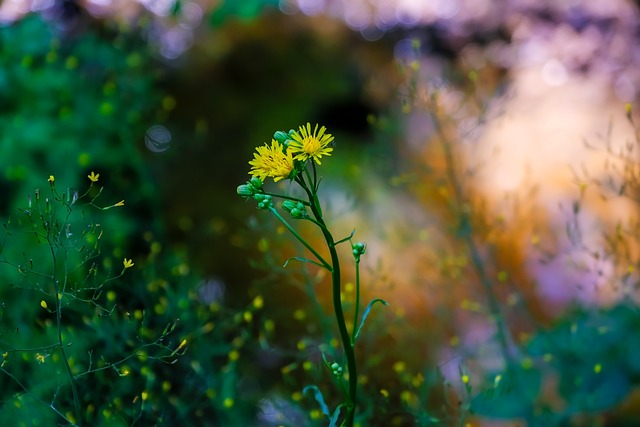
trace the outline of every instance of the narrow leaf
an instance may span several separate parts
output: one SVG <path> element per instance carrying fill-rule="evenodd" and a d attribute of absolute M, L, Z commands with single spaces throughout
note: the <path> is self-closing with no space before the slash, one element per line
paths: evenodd
<path fill-rule="evenodd" d="M 355 234 L 355 228 L 350 234 L 350 235 L 345 238 L 342 239 L 334 243 L 334 245 L 338 246 L 337 245 L 346 241 L 349 241 Z"/>
<path fill-rule="evenodd" d="M 338 427 L 338 423 L 337 425 L 338 420 L 341 410 L 345 405 L 344 403 L 338 406 L 335 410 L 333 414 L 330 419 L 329 427 Z"/>
<path fill-rule="evenodd" d="M 309 386 L 306 386 L 303 390 L 303 394 L 310 390 L 314 393 L 314 397 L 316 401 L 319 405 L 322 411 L 327 417 L 331 417 L 328 406 L 326 404 L 322 395 L 322 393 L 318 388 L 317 386 L 313 385 Z"/>
<path fill-rule="evenodd" d="M 284 269 L 287 265 L 288 265 L 289 261 L 293 260 L 297 261 L 310 263 L 320 267 L 322 268 L 326 268 L 326 266 L 322 264 L 306 258 L 302 257 L 292 257 L 288 259 L 287 260 L 283 266 Z"/>
<path fill-rule="evenodd" d="M 382 303 L 383 305 L 388 306 L 389 304 L 385 300 L 378 298 L 376 298 L 371 301 L 367 306 L 363 314 L 362 319 L 354 335 L 353 341 L 355 342 L 357 339 L 361 330 L 362 329 L 369 314 L 373 305 L 378 302 Z"/>

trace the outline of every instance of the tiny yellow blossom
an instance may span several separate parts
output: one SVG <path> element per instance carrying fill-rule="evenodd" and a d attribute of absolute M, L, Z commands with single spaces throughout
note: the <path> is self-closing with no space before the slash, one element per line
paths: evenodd
<path fill-rule="evenodd" d="M 97 182 L 99 178 L 100 175 L 98 174 L 96 174 L 92 171 L 90 175 L 86 176 L 92 181 L 90 182 Z"/>
<path fill-rule="evenodd" d="M 54 175 L 50 175 L 48 181 L 49 182 L 52 184 L 55 182 L 55 178 Z"/>
<path fill-rule="evenodd" d="M 183 339 L 178 348 L 178 350 L 182 349 L 187 343 L 187 339 Z"/>
<path fill-rule="evenodd" d="M 310 123 L 307 123 L 306 126 L 300 126 L 299 131 L 292 135 L 293 140 L 289 144 L 288 151 L 295 156 L 296 160 L 305 161 L 312 158 L 319 166 L 321 163 L 320 158 L 323 156 L 330 156 L 333 149 L 327 146 L 335 138 L 330 134 L 325 134 L 326 127 L 322 126 L 318 133 L 318 125 L 317 123 L 312 133 Z"/>
<path fill-rule="evenodd" d="M 120 206 L 124 206 L 125 202 L 124 204 L 124 200 L 122 200 L 120 201 L 113 206 L 119 207 Z"/>
<path fill-rule="evenodd" d="M 398 361 L 393 364 L 393 369 L 396 373 L 400 373 L 406 370 L 406 363 L 402 361 Z"/>
<path fill-rule="evenodd" d="M 264 300 L 262 296 L 258 296 L 254 298 L 253 302 L 253 306 L 257 309 L 258 309 L 262 308 L 264 304 Z"/>
<path fill-rule="evenodd" d="M 132 259 L 127 260 L 125 257 L 123 261 L 124 269 L 132 268 L 131 267 L 135 265 L 132 260 Z"/>
<path fill-rule="evenodd" d="M 42 300 L 40 304 L 42 308 L 47 309 L 48 306 L 47 305 L 46 301 Z"/>
<path fill-rule="evenodd" d="M 41 353 L 36 353 L 36 360 L 41 364 L 45 362 L 45 356 L 40 354 Z"/>

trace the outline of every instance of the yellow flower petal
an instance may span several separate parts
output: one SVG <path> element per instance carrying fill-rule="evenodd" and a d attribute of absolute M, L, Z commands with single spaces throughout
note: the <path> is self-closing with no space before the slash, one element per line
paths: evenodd
<path fill-rule="evenodd" d="M 321 163 L 320 158 L 323 156 L 330 156 L 334 148 L 327 147 L 334 138 L 331 134 L 325 133 L 326 129 L 323 125 L 318 131 L 318 124 L 316 124 L 312 133 L 310 123 L 299 127 L 299 131 L 292 135 L 293 140 L 289 144 L 288 149 L 296 160 L 305 161 L 312 158 L 319 166 Z"/>
<path fill-rule="evenodd" d="M 280 142 L 272 139 L 270 148 L 267 144 L 256 148 L 256 153 L 254 153 L 254 159 L 248 163 L 253 167 L 249 173 L 254 177 L 257 177 L 264 181 L 265 177 L 272 177 L 275 183 L 280 180 L 288 178 L 294 168 L 293 155 L 288 151 L 285 152 L 284 147 Z"/>

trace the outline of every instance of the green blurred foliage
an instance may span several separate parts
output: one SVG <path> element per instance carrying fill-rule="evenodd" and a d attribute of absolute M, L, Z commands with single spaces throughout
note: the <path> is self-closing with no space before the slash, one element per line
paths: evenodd
<path fill-rule="evenodd" d="M 46 180 L 51 173 L 71 188 L 78 188 L 91 170 L 109 179 L 106 195 L 116 202 L 126 197 L 129 205 L 141 210 L 137 225 L 131 218 L 114 223 L 111 244 L 129 246 L 126 242 L 140 223 L 152 220 L 149 203 L 153 200 L 153 186 L 140 156 L 141 143 L 149 122 L 163 118 L 162 98 L 154 87 L 157 71 L 148 53 L 124 34 L 111 34 L 113 41 L 92 32 L 77 38 L 56 36 L 51 24 L 46 24 L 36 16 L 29 16 L 0 32 L 0 172 L 0 187 L 4 193 L 0 216 L 5 217 L 19 206 L 33 189 L 46 185 Z M 135 185 L 136 192 L 127 191 Z"/>

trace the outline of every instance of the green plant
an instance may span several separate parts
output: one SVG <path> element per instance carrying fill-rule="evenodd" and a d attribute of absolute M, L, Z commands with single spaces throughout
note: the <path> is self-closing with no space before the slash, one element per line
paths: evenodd
<path fill-rule="evenodd" d="M 324 364 L 344 392 L 346 401 L 338 405 L 334 412 L 330 411 L 318 387 L 309 385 L 303 392 L 312 392 L 322 411 L 329 419 L 329 426 L 336 426 L 341 418 L 343 408 L 346 412 L 340 425 L 353 427 L 358 399 L 358 379 L 355 352 L 355 345 L 372 307 L 376 303 L 387 305 L 386 301 L 377 298 L 368 303 L 360 317 L 360 258 L 366 251 L 366 244 L 361 242 L 353 242 L 355 230 L 347 237 L 337 240 L 333 236 L 327 225 L 318 194 L 321 179 L 318 174 L 316 165 L 320 165 L 322 157 L 331 155 L 333 148 L 328 146 L 333 140 L 333 136 L 325 132 L 325 127 L 318 128 L 317 124 L 313 130 L 308 122 L 306 126 L 300 126 L 298 131 L 276 131 L 270 145 L 258 147 L 254 159 L 250 161 L 252 179 L 245 184 L 238 186 L 237 193 L 244 198 L 256 200 L 258 209 L 270 211 L 299 242 L 313 255 L 314 259 L 303 257 L 293 257 L 286 261 L 285 266 L 291 261 L 305 262 L 326 270 L 331 274 L 332 288 L 332 301 L 347 368 L 345 373 L 342 363 L 328 359 L 323 352 L 322 357 Z M 342 299 L 341 272 L 340 259 L 336 248 L 340 243 L 350 243 L 355 265 L 355 297 L 352 330 L 348 330 Z M 274 205 L 273 198 L 283 199 L 281 207 L 293 220 L 308 221 L 314 224 L 321 232 L 330 256 L 329 260 L 325 259 L 281 214 Z M 286 180 L 296 183 L 303 192 L 303 196 L 279 194 L 267 191 L 262 187 L 267 176 L 275 181 Z"/>
<path fill-rule="evenodd" d="M 5 225 L 5 235 L 0 245 L 2 276 L 8 285 L 0 295 L 3 302 L 0 314 L 0 351 L 4 355 L 1 367 L 3 390 L 0 398 L 4 401 L 0 416 L 4 420 L 61 421 L 74 426 L 93 424 L 99 419 L 112 423 L 119 419 L 129 426 L 142 417 L 148 393 L 144 388 L 135 390 L 134 404 L 120 409 L 113 402 L 126 394 L 127 382 L 135 364 L 140 361 L 154 360 L 171 364 L 184 354 L 187 341 L 172 342 L 170 338 L 176 327 L 175 323 L 168 323 L 160 333 L 148 333 L 144 313 L 123 311 L 116 302 L 117 284 L 134 264 L 133 260 L 124 257 L 121 269 L 101 254 L 102 243 L 109 235 L 97 213 L 124 206 L 124 200 L 107 206 L 100 206 L 97 202 L 104 188 L 98 185 L 99 175 L 92 172 L 88 177 L 90 184 L 84 194 L 70 188 L 58 192 L 55 177 L 49 176 L 49 191 L 35 190 L 18 214 L 9 218 Z M 96 393 L 106 391 L 109 397 L 100 399 Z"/>

